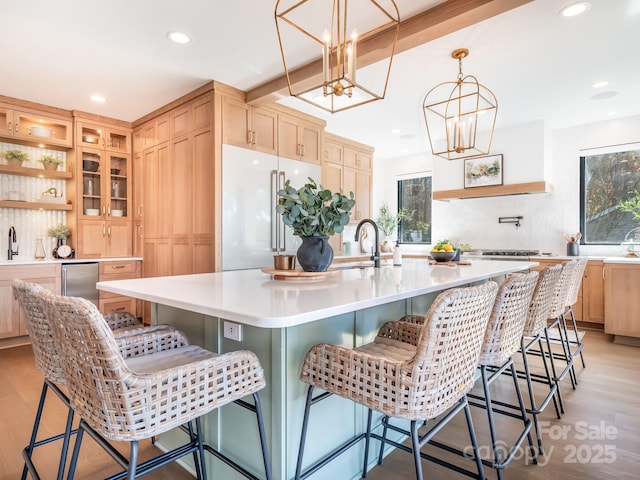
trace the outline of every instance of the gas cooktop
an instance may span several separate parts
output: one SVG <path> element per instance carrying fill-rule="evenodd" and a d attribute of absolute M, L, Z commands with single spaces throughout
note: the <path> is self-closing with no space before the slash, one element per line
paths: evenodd
<path fill-rule="evenodd" d="M 539 252 L 535 250 L 520 250 L 514 249 L 516 250 L 484 250 L 480 253 L 484 256 L 534 256 L 539 254 Z"/>

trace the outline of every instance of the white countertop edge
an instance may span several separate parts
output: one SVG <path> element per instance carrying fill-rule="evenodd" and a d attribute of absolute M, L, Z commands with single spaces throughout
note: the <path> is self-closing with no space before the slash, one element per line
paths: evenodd
<path fill-rule="evenodd" d="M 490 270 L 472 277 L 464 277 L 440 283 L 416 287 L 406 290 L 384 295 L 374 295 L 368 298 L 340 302 L 310 309 L 304 307 L 295 312 L 284 315 L 271 313 L 271 308 L 266 304 L 252 309 L 247 304 L 238 309 L 226 308 L 205 299 L 188 302 L 180 292 L 189 287 L 189 281 L 211 282 L 214 289 L 213 282 L 223 283 L 224 278 L 230 278 L 237 272 L 221 272 L 217 273 L 107 281 L 97 283 L 97 288 L 104 291 L 132 297 L 209 316 L 222 318 L 261 328 L 286 328 L 342 314 L 372 307 L 425 294 L 449 289 L 527 269 L 538 265 L 538 262 L 502 262 L 493 261 L 481 263 L 491 266 Z M 257 280 L 263 283 L 271 280 L 268 276 L 257 270 L 243 272 L 253 272 L 266 278 Z M 430 268 L 452 269 L 469 268 L 464 266 L 451 267 L 447 266 L 435 266 Z M 380 268 L 401 269 L 405 267 L 384 266 Z M 291 285 L 292 292 L 296 289 L 295 285 Z M 366 267 L 373 273 L 373 267 Z M 247 299 L 252 296 L 247 292 Z"/>
<path fill-rule="evenodd" d="M 81 259 L 76 258 L 70 259 L 50 259 L 38 260 L 34 259 L 28 260 L 0 260 L 0 266 L 16 266 L 29 265 L 52 264 L 87 263 L 100 262 L 127 261 L 141 261 L 144 259 L 140 257 L 106 257 L 102 258 L 97 258 L 89 259 L 91 258 Z"/>

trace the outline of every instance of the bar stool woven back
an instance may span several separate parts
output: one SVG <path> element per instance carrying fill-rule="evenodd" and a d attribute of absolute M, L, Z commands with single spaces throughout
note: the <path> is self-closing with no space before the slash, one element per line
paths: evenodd
<path fill-rule="evenodd" d="M 509 276 L 500 286 L 486 330 L 478 363 L 481 365 L 500 366 L 510 359 L 514 353 L 518 351 L 529 307 L 538 279 L 538 272 L 534 271 L 526 274 Z"/>
<path fill-rule="evenodd" d="M 539 276 L 529 309 L 523 332 L 523 336 L 534 337 L 542 333 L 547 324 L 547 320 L 550 316 L 551 305 L 562 270 L 562 263 L 547 267 L 539 272 Z"/>

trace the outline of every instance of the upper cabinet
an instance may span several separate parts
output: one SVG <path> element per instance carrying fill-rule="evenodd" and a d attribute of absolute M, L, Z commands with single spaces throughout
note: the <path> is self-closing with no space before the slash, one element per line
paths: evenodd
<path fill-rule="evenodd" d="M 241 100 L 225 96 L 222 101 L 223 107 L 223 143 L 256 150 L 274 155 L 278 153 L 277 133 L 278 125 L 277 113 L 263 108 L 248 105 Z"/>
<path fill-rule="evenodd" d="M 289 158 L 319 165 L 321 162 L 321 154 L 323 126 L 307 122 L 301 119 L 291 116 L 282 114 L 278 116 L 278 155 Z"/>
<path fill-rule="evenodd" d="M 334 189 L 338 188 L 338 181 L 342 182 L 340 187 L 347 196 L 352 191 L 357 202 L 351 214 L 351 222 L 356 223 L 365 218 L 370 218 L 372 207 L 372 186 L 373 148 L 335 135 L 324 133 L 322 169 L 324 181 Z"/>
<path fill-rule="evenodd" d="M 91 123 L 83 121 L 78 121 L 76 125 L 76 145 L 79 147 L 97 149 L 113 152 L 127 153 L 131 153 L 131 134 L 130 130 L 113 127 L 97 123 Z"/>
<path fill-rule="evenodd" d="M 315 164 L 321 164 L 322 141 L 325 122 L 308 115 L 277 105 L 266 107 L 247 105 L 240 96 L 226 96 L 222 97 L 222 116 L 223 120 L 222 135 L 223 143 L 251 149 L 262 152 Z"/>
<path fill-rule="evenodd" d="M 72 148 L 72 121 L 54 117 L 34 110 L 19 110 L 9 105 L 0 103 L 0 136 L 23 141 L 29 144 L 34 144 L 46 146 L 55 146 L 67 148 Z"/>

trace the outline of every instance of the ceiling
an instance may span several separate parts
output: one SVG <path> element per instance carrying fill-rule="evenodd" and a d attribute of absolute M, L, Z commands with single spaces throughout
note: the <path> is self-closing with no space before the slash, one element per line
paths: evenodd
<path fill-rule="evenodd" d="M 74 109 L 132 121 L 213 79 L 248 91 L 284 73 L 274 23 L 275 0 L 181 0 L 116 0 L 102 1 L 0 0 L 3 24 L 0 30 L 0 94 L 68 109 Z M 497 127 L 543 119 L 553 129 L 640 114 L 640 52 L 635 47 L 640 26 L 640 0 L 591 0 L 591 9 L 582 16 L 567 19 L 557 15 L 561 7 L 575 0 L 537 0 L 395 56 L 385 100 L 331 115 L 291 97 L 279 102 L 325 119 L 328 131 L 374 146 L 377 158 L 391 158 L 428 151 L 428 146 L 421 106 L 425 93 L 437 83 L 456 80 L 457 62 L 449 56 L 455 48 L 466 47 L 471 53 L 463 62 L 463 73 L 472 74 L 495 93 L 499 103 Z M 396 0 L 402 20 L 440 4 L 443 0 Z M 170 29 L 186 32 L 194 39 L 189 45 L 175 45 L 165 38 Z M 93 104 L 88 97 L 96 92 L 108 98 L 105 104 Z M 610 81 L 609 86 L 594 90 L 592 83 L 603 80 Z"/>

